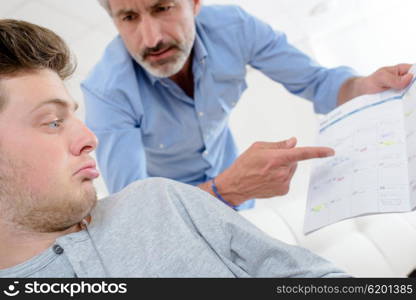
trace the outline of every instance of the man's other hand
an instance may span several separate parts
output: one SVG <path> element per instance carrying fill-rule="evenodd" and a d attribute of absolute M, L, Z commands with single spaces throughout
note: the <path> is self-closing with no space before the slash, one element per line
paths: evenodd
<path fill-rule="evenodd" d="M 338 106 L 352 99 L 361 95 L 378 93 L 390 89 L 395 89 L 400 90 L 408 86 L 412 80 L 413 76 L 409 71 L 412 65 L 408 64 L 399 64 L 395 66 L 383 67 L 379 69 L 372 74 L 366 77 L 359 77 L 351 78 L 344 83 L 340 90 L 338 98 Z"/>

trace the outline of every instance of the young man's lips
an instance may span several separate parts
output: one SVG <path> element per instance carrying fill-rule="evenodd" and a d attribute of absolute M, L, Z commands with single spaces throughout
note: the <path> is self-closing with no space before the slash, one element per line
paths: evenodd
<path fill-rule="evenodd" d="M 81 175 L 82 176 L 90 179 L 94 179 L 98 177 L 99 177 L 100 174 L 96 168 L 85 168 L 77 172 L 77 175 Z"/>
<path fill-rule="evenodd" d="M 96 164 L 94 163 L 89 163 L 80 168 L 80 169 L 73 174 L 76 176 L 81 176 L 92 179 L 98 178 L 100 174 L 96 168 Z"/>

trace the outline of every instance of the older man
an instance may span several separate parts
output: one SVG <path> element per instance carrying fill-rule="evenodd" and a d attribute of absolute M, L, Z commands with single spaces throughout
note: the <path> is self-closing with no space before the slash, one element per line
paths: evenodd
<path fill-rule="evenodd" d="M 240 209 L 253 206 L 252 198 L 264 198 L 287 193 L 291 179 L 296 169 L 296 160 L 288 160 L 280 149 L 292 149 L 296 143 L 295 139 L 274 143 L 257 142 L 237 158 L 237 151 L 227 123 L 229 114 L 246 88 L 246 65 L 258 69 L 273 80 L 282 84 L 292 93 L 313 101 L 317 112 L 325 113 L 342 103 L 361 94 L 378 92 L 390 88 L 403 88 L 410 82 L 409 65 L 384 68 L 367 77 L 356 77 L 351 69 L 344 67 L 329 69 L 323 68 L 288 43 L 283 33 L 274 31 L 271 27 L 235 6 L 201 6 L 201 0 L 99 0 L 111 16 L 120 34 L 107 48 L 103 57 L 83 84 L 87 110 L 87 124 L 97 135 L 101 142 L 97 152 L 99 164 L 110 192 L 116 192 L 134 180 L 156 176 L 166 177 L 197 186 L 227 203 Z"/>
<path fill-rule="evenodd" d="M 2 19 L 0 26 L 0 277 L 252 277 L 256 276 L 335 277 L 347 275 L 327 262 L 302 248 L 290 246 L 266 236 L 229 208 L 198 188 L 164 179 L 149 179 L 131 185 L 118 194 L 97 202 L 92 181 L 99 175 L 90 154 L 97 146 L 96 136 L 73 114 L 77 106 L 68 94 L 62 80 L 72 73 L 68 49 L 61 39 L 49 30 L 25 22 Z M 301 155 L 305 149 L 297 148 L 286 155 Z M 313 148 L 323 154 L 332 152 L 327 148 Z"/>

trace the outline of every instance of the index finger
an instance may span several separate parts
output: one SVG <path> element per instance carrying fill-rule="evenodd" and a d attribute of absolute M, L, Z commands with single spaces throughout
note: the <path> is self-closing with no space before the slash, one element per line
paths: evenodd
<path fill-rule="evenodd" d="M 336 153 L 335 152 L 332 148 L 326 147 L 298 147 L 292 149 L 284 150 L 282 150 L 286 152 L 285 156 L 288 163 L 290 163 L 316 158 L 322 158 L 332 156 Z"/>

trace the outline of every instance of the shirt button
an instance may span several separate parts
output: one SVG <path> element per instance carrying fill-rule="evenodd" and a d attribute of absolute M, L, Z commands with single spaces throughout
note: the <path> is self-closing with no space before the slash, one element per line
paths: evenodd
<path fill-rule="evenodd" d="M 199 112 L 198 114 L 201 118 L 202 116 L 203 118 L 204 114 L 203 112 Z"/>
<path fill-rule="evenodd" d="M 53 251 L 57 254 L 59 255 L 63 253 L 64 251 L 64 249 L 59 245 L 57 244 L 53 246 Z"/>
<path fill-rule="evenodd" d="M 203 152 L 203 156 L 204 154 L 205 156 L 209 154 L 209 152 L 207 150 Z"/>
<path fill-rule="evenodd" d="M 159 146 L 161 150 L 162 149 L 165 147 L 164 144 L 160 144 Z"/>

